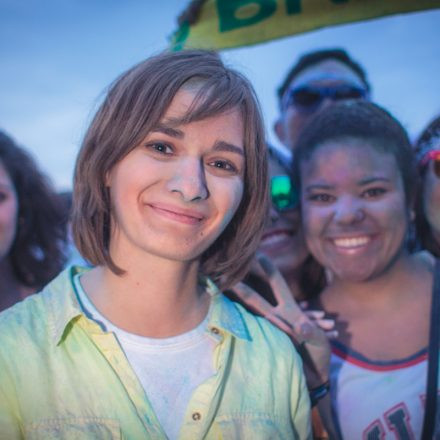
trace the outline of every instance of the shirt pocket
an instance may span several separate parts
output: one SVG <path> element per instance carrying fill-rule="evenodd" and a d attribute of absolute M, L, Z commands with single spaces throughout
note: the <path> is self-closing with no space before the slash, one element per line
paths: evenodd
<path fill-rule="evenodd" d="M 221 416 L 216 419 L 216 423 L 218 424 L 223 440 L 292 440 L 298 438 L 295 434 L 293 430 L 291 421 L 286 418 L 276 417 L 272 415 L 260 414 L 242 414 L 236 415 Z"/>
<path fill-rule="evenodd" d="M 72 417 L 68 418 L 58 418 L 41 420 L 37 422 L 28 423 L 25 427 L 25 436 L 26 440 L 80 440 L 88 439 L 107 440 L 117 440 L 122 439 L 119 422 L 116 419 L 95 417 Z"/>

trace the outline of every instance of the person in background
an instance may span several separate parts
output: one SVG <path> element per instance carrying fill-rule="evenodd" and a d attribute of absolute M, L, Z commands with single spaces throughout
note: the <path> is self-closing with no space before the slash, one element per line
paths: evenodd
<path fill-rule="evenodd" d="M 163 53 L 145 60 L 124 73 L 113 84 L 86 133 L 75 168 L 72 226 L 76 246 L 94 268 L 68 268 L 40 293 L 0 315 L 0 432 L 7 438 L 82 438 L 227 439 L 310 438 L 310 402 L 299 356 L 287 336 L 264 319 L 251 314 L 222 295 L 219 289 L 226 289 L 244 277 L 260 240 L 268 199 L 267 166 L 263 122 L 253 87 L 241 74 L 225 66 L 216 52 L 191 50 Z M 292 315 L 302 317 L 296 308 Z"/>
<path fill-rule="evenodd" d="M 279 116 L 274 125 L 274 130 L 281 143 L 289 150 L 294 150 L 299 135 L 308 122 L 321 110 L 338 101 L 350 99 L 358 99 L 369 100 L 371 95 L 371 88 L 364 69 L 343 49 L 335 48 L 312 51 L 302 55 L 288 73 L 278 90 Z"/>
<path fill-rule="evenodd" d="M 56 195 L 47 179 L 38 169 L 33 159 L 6 134 L 0 131 L 0 310 L 4 310 L 33 293 L 39 290 L 60 272 L 65 261 L 64 248 L 66 236 L 62 221 L 62 211 L 58 205 Z"/>
<path fill-rule="evenodd" d="M 315 297 L 324 287 L 326 282 L 323 268 L 311 255 L 306 246 L 302 229 L 299 206 L 299 194 L 290 176 L 291 154 L 269 145 L 269 185 L 271 202 L 269 213 L 258 250 L 258 255 L 249 274 L 232 289 L 225 292 L 228 297 L 238 302 L 251 311 L 265 317 L 289 335 L 295 344 L 299 343 L 295 335 L 295 322 L 291 321 L 291 309 L 297 309 L 297 301 L 301 307 L 307 307 L 307 301 Z M 334 320 L 324 318 L 324 313 L 320 311 L 305 310 L 303 320 L 310 326 L 308 342 L 298 347 L 303 359 L 307 382 L 313 405 L 318 405 L 328 433 L 335 433 L 330 413 L 330 404 L 322 401 L 329 398 L 325 394 L 329 368 L 330 350 L 327 338 L 334 337 Z M 312 425 L 314 438 L 328 438 L 315 408 L 312 410 Z"/>
<path fill-rule="evenodd" d="M 287 283 L 296 301 L 304 301 L 317 295 L 325 285 L 325 275 L 323 269 L 310 254 L 306 246 L 302 230 L 299 207 L 299 196 L 290 176 L 291 158 L 290 154 L 286 154 L 272 146 L 268 146 L 269 158 L 269 187 L 271 200 L 269 213 L 258 250 L 260 254 L 266 256 L 279 271 Z M 274 293 L 259 272 L 258 273 L 258 263 L 243 281 L 247 285 L 256 291 L 272 305 L 276 305 Z M 233 292 L 228 292 L 235 301 L 241 299 L 233 296 Z"/>
<path fill-rule="evenodd" d="M 416 222 L 417 236 L 420 246 L 431 253 L 434 257 L 440 257 L 440 116 L 438 116 L 425 128 L 415 143 L 415 148 L 421 184 L 416 205 Z"/>
<path fill-rule="evenodd" d="M 306 242 L 310 251 L 323 266 L 331 270 L 333 278 L 312 305 L 336 320 L 337 337 L 331 341 L 332 349 L 330 373 L 332 403 L 343 439 L 375 438 L 394 439 L 421 438 L 426 401 L 437 394 L 437 388 L 427 387 L 427 349 L 429 342 L 431 305 L 433 296 L 434 263 L 418 254 L 411 254 L 405 246 L 415 194 L 416 170 L 412 148 L 404 128 L 388 112 L 369 102 L 357 100 L 338 103 L 320 112 L 305 128 L 298 140 L 293 163 L 293 176 L 300 189 L 302 221 Z"/>

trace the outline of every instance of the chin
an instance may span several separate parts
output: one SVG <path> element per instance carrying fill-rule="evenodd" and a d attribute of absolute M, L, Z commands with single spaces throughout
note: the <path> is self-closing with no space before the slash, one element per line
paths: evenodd
<path fill-rule="evenodd" d="M 335 270 L 329 269 L 334 273 L 336 277 L 343 281 L 351 282 L 356 283 L 367 282 L 372 280 L 378 276 L 378 271 L 366 271 L 365 268 L 355 269 Z"/>
<path fill-rule="evenodd" d="M 275 257 L 271 259 L 274 264 L 277 268 L 284 276 L 288 276 L 293 273 L 299 271 L 306 260 L 308 255 L 303 256 L 299 255 L 288 258 L 282 257 L 284 256 Z"/>

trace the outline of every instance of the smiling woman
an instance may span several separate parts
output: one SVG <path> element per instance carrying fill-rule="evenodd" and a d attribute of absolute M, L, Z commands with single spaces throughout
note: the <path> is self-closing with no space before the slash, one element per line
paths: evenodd
<path fill-rule="evenodd" d="M 224 65 L 217 54 L 200 50 L 161 54 L 138 64 L 115 81 L 86 134 L 76 165 L 72 229 L 80 253 L 95 266 L 89 271 L 76 267 L 67 269 L 37 297 L 32 298 L 0 317 L 0 372 L 0 395 L 0 430 L 9 438 L 20 438 L 22 433 L 44 438 L 59 437 L 107 438 L 110 432 L 117 438 L 254 438 L 310 438 L 309 399 L 299 357 L 288 337 L 265 321 L 225 298 L 216 287 L 227 288 L 243 277 L 259 243 L 267 209 L 267 163 L 260 109 L 248 80 Z M 18 339 L 22 343 L 18 351 L 13 341 Z"/>
<path fill-rule="evenodd" d="M 436 388 L 427 387 L 427 348 L 429 344 L 429 319 L 433 286 L 434 265 L 420 254 L 409 254 L 406 245 L 408 227 L 414 213 L 415 164 L 409 140 L 402 126 L 386 111 L 369 102 L 347 101 L 328 108 L 315 117 L 300 136 L 294 160 L 294 171 L 301 193 L 302 220 L 307 244 L 312 254 L 331 274 L 332 281 L 321 293 L 315 305 L 336 319 L 337 338 L 333 341 L 330 371 L 332 402 L 343 438 L 433 438 L 421 435 L 424 418 L 423 401 L 433 392 L 436 397 Z"/>

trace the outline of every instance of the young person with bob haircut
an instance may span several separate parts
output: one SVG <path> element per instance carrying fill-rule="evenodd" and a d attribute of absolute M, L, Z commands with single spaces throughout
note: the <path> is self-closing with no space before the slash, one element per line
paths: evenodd
<path fill-rule="evenodd" d="M 114 82 L 87 132 L 76 164 L 72 226 L 75 242 L 82 255 L 95 266 L 90 270 L 70 267 L 37 296 L 33 296 L 0 316 L 0 432 L 8 438 L 37 437 L 229 439 L 310 438 L 309 403 L 301 362 L 288 337 L 265 320 L 252 315 L 219 293 L 242 278 L 258 246 L 267 208 L 267 168 L 262 118 L 252 87 L 240 74 L 225 66 L 217 54 L 200 50 L 158 54 L 127 71 Z"/>
<path fill-rule="evenodd" d="M 370 102 L 358 100 L 338 103 L 320 112 L 307 126 L 299 137 L 293 165 L 293 175 L 300 190 L 302 221 L 306 242 L 311 253 L 332 275 L 332 281 L 326 286 L 312 305 L 336 320 L 336 337 L 331 341 L 332 351 L 330 366 L 330 392 L 342 439 L 384 439 L 433 438 L 437 395 L 438 339 L 440 331 L 438 324 L 440 286 L 439 267 L 421 253 L 410 254 L 407 245 L 409 226 L 414 214 L 413 208 L 417 177 L 413 152 L 408 136 L 401 124 L 385 110 Z"/>
<path fill-rule="evenodd" d="M 41 172 L 32 158 L 7 134 L 0 131 L 0 312 L 40 289 L 50 281 L 62 270 L 65 260 L 66 233 L 63 221 L 63 213 L 58 203 L 57 196 L 47 179 Z"/>

